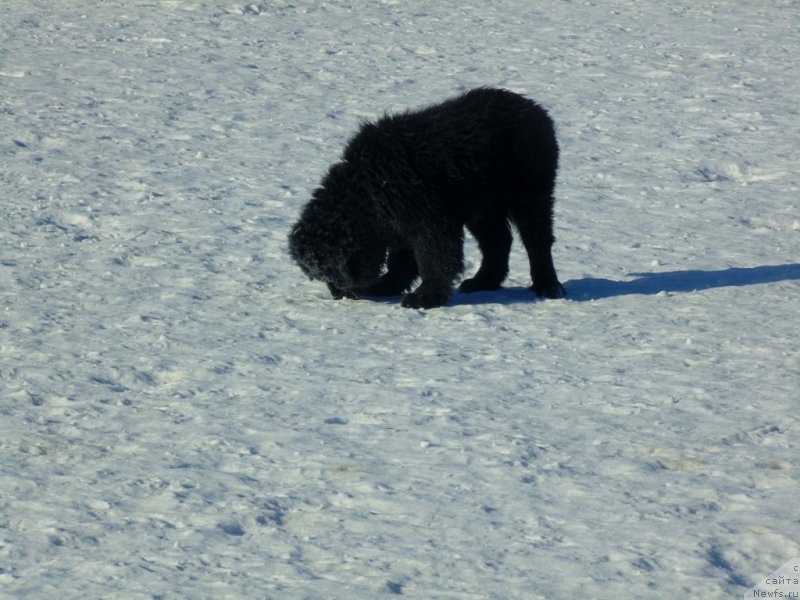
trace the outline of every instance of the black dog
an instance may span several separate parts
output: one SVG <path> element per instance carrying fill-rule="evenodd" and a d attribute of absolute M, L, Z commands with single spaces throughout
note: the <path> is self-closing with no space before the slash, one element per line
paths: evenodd
<path fill-rule="evenodd" d="M 461 292 L 498 289 L 506 277 L 512 237 L 509 222 L 515 223 L 529 256 L 533 293 L 549 298 L 563 297 L 564 291 L 558 280 L 552 261 L 554 188 L 559 154 L 553 124 L 546 111 L 534 102 L 507 90 L 480 88 L 425 109 L 386 116 L 373 123 L 365 123 L 347 145 L 341 161 L 332 166 L 289 235 L 289 253 L 308 277 L 326 282 L 334 298 L 397 295 L 407 291 L 420 275 L 421 284 L 401 300 L 404 307 L 431 308 L 445 304 L 463 267 L 463 232 L 465 225 L 475 237 L 483 256 L 480 268 L 474 276 L 460 283 Z"/>

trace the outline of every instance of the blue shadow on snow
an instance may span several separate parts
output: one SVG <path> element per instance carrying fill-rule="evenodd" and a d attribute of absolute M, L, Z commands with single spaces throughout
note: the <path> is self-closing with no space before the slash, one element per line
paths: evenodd
<path fill-rule="evenodd" d="M 633 280 L 620 281 L 603 278 L 586 278 L 566 281 L 564 285 L 567 293 L 567 300 L 581 302 L 590 301 L 629 295 L 654 295 L 664 292 L 690 292 L 723 287 L 756 285 L 784 281 L 800 280 L 800 264 L 787 264 L 746 268 L 738 267 L 708 271 L 695 270 L 652 273 L 632 273 Z M 536 301 L 536 299 L 527 288 L 519 287 L 501 288 L 495 292 L 480 292 L 472 294 L 455 294 L 448 304 L 453 305 L 460 305 L 494 303 L 507 304 Z"/>

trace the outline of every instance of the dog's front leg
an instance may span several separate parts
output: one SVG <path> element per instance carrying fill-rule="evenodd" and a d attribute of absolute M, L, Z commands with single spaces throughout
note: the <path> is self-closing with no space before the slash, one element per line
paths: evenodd
<path fill-rule="evenodd" d="M 434 308 L 444 305 L 452 292 L 454 283 L 463 271 L 463 227 L 451 227 L 440 229 L 427 235 L 423 233 L 417 236 L 412 245 L 422 280 L 419 286 L 413 291 L 405 295 L 401 306 L 409 308 Z"/>

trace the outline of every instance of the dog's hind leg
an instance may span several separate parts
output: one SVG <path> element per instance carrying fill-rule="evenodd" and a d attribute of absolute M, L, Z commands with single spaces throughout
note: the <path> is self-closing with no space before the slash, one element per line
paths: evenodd
<path fill-rule="evenodd" d="M 482 261 L 479 269 L 473 277 L 463 281 L 459 287 L 460 292 L 468 293 L 485 290 L 495 290 L 500 288 L 508 273 L 508 263 L 512 240 L 511 232 L 505 214 L 493 213 L 467 225 L 468 229 L 476 239 L 482 254 Z"/>
<path fill-rule="evenodd" d="M 511 212 L 512 218 L 516 225 L 528 255 L 530 264 L 530 271 L 533 282 L 531 290 L 538 295 L 548 298 L 561 298 L 565 296 L 564 288 L 558 280 L 553 262 L 551 249 L 554 242 L 553 229 L 553 200 L 551 194 L 537 196 L 531 201 L 515 205 Z"/>

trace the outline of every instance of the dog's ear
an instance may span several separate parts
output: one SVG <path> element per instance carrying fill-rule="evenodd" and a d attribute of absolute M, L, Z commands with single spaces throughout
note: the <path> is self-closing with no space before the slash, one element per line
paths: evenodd
<path fill-rule="evenodd" d="M 298 241 L 298 235 L 302 228 L 302 224 L 298 221 L 292 228 L 288 235 L 288 243 L 290 252 L 294 258 L 296 256 Z"/>

